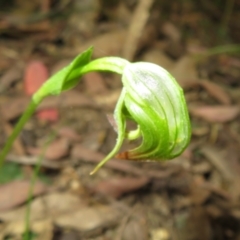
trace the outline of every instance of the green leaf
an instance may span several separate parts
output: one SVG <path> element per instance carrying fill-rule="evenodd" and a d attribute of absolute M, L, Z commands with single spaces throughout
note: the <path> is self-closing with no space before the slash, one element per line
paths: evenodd
<path fill-rule="evenodd" d="M 85 51 L 80 54 L 67 66 L 55 74 L 47 80 L 35 95 L 34 93 L 33 100 L 38 103 L 45 97 L 51 95 L 58 95 L 63 91 L 69 90 L 70 89 L 77 85 L 78 81 L 79 83 L 79 78 L 82 76 L 81 69 L 91 61 L 91 59 L 93 48 L 91 47 Z M 74 75 L 70 75 L 74 72 L 75 73 Z"/>

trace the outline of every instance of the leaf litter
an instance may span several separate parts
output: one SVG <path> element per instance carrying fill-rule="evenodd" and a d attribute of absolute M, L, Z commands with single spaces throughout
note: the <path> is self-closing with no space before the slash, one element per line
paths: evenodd
<path fill-rule="evenodd" d="M 31 209 L 31 231 L 37 235 L 39 239 L 63 239 L 68 236 L 77 239 L 167 239 L 210 239 L 239 239 L 239 188 L 239 148 L 240 130 L 239 119 L 240 87 L 239 54 L 225 51 L 229 49 L 222 44 L 239 43 L 239 16 L 236 5 L 240 4 L 236 1 L 229 18 L 227 36 L 219 36 L 218 25 L 226 12 L 218 7 L 215 2 L 178 2 L 136 1 L 61 1 L 57 4 L 47 0 L 40 4 L 36 1 L 23 3 L 19 8 L 19 2 L 15 0 L 13 5 L 7 2 L 1 8 L 10 14 L 1 14 L 0 29 L 1 54 L 0 61 L 0 109 L 3 122 L 0 127 L 2 145 L 6 138 L 6 123 L 10 130 L 29 102 L 29 98 L 24 91 L 30 88 L 24 80 L 24 71 L 32 71 L 28 80 L 35 85 L 42 74 L 41 80 L 45 81 L 49 72 L 53 72 L 66 64 L 81 51 L 93 44 L 95 58 L 112 55 L 126 56 L 130 59 L 154 62 L 169 70 L 185 91 L 192 122 L 193 134 L 188 151 L 178 158 L 170 162 L 144 164 L 112 159 L 97 175 L 89 177 L 89 173 L 97 162 L 101 160 L 112 147 L 116 135 L 104 116 L 112 113 L 121 90 L 120 85 L 111 83 L 117 79 L 110 74 L 95 73 L 86 75 L 81 83 L 74 90 L 64 93 L 58 97 L 50 97 L 43 102 L 38 110 L 55 109 L 59 115 L 49 113 L 51 124 L 44 122 L 35 114 L 19 139 L 21 151 L 12 152 L 7 159 L 22 169 L 21 180 L 12 177 L 7 184 L 1 184 L 0 205 L 0 236 L 3 240 L 10 236 L 20 239 L 24 231 L 24 222 L 31 170 L 36 165 L 41 148 L 41 141 L 54 129 L 58 138 L 50 144 L 41 168 L 41 173 L 52 180 L 50 186 L 40 182 L 36 182 Z M 32 135 L 27 144 L 24 140 L 28 135 Z M 38 69 L 30 65 L 37 61 Z M 135 144 L 127 141 L 126 146 Z"/>

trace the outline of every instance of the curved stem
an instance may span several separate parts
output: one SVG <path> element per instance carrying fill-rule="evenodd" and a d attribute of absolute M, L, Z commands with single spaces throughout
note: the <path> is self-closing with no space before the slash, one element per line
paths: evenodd
<path fill-rule="evenodd" d="M 74 60 L 72 66 L 71 64 L 66 68 L 63 69 L 50 78 L 33 96 L 31 101 L 29 105 L 15 127 L 14 128 L 12 133 L 8 139 L 4 147 L 0 153 L 0 168 L 3 163 L 6 156 L 11 148 L 14 141 L 19 134 L 25 124 L 33 114 L 37 107 L 44 98 L 50 95 L 56 95 L 67 89 L 62 86 L 73 80 L 79 78 L 85 74 L 94 71 L 108 71 L 120 74 L 122 74 L 125 67 L 129 62 L 123 58 L 115 57 L 106 57 L 98 59 L 91 61 L 85 65 L 81 66 L 78 65 L 81 59 L 81 55 Z M 73 88 L 71 87 L 75 86 L 70 84 L 68 89 Z"/>
<path fill-rule="evenodd" d="M 68 80 L 78 78 L 78 77 L 90 72 L 97 71 L 106 71 L 113 72 L 118 74 L 122 74 L 124 69 L 126 65 L 130 63 L 130 62 L 122 58 L 116 57 L 102 57 L 104 58 L 97 59 L 90 62 L 86 65 L 79 69 L 74 69 L 70 74 L 68 78 Z"/>

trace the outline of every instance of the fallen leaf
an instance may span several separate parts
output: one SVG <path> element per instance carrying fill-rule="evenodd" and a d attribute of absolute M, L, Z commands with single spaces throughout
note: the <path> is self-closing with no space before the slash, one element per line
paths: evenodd
<path fill-rule="evenodd" d="M 70 143 L 69 142 L 66 138 L 60 138 L 55 140 L 47 146 L 46 153 L 45 151 L 44 157 L 49 160 L 58 160 L 64 157 L 68 154 L 69 150 Z M 29 147 L 28 150 L 28 152 L 34 155 L 41 155 L 42 153 L 42 148 L 37 148 Z"/>
<path fill-rule="evenodd" d="M 120 221 L 122 216 L 123 216 L 123 212 L 119 210 L 116 208 L 108 206 L 95 206 L 91 207 L 87 207 L 74 212 L 72 212 L 63 216 L 59 216 L 56 220 L 56 224 L 62 227 L 64 227 L 73 228 L 78 230 L 83 234 L 89 234 L 94 235 L 94 231 L 96 231 L 97 229 L 98 234 L 100 229 L 105 229 L 111 227 L 115 225 Z"/>
<path fill-rule="evenodd" d="M 213 232 L 211 224 L 210 219 L 207 214 L 205 209 L 203 207 L 197 206 L 198 207 L 193 207 L 190 209 L 190 213 L 184 213 L 183 211 L 179 211 L 175 216 L 174 218 L 176 229 L 175 233 L 176 235 L 176 239 L 181 240 L 212 240 L 213 238 Z"/>
<path fill-rule="evenodd" d="M 75 130 L 71 128 L 66 126 L 67 127 L 64 127 L 60 128 L 58 127 L 54 130 L 56 130 L 58 135 L 61 137 L 65 138 L 69 140 L 77 142 L 81 141 L 81 137 Z"/>
<path fill-rule="evenodd" d="M 169 70 L 171 74 L 175 77 L 178 83 L 184 88 L 191 87 L 197 84 L 199 79 L 194 58 L 190 56 L 186 55 L 187 56 L 184 56 L 178 60 L 173 68 Z"/>
<path fill-rule="evenodd" d="M 26 94 L 31 96 L 33 94 L 37 91 L 48 78 L 49 74 L 46 66 L 40 61 L 32 61 L 26 66 L 24 76 L 24 89 Z"/>
<path fill-rule="evenodd" d="M 41 61 L 31 61 L 26 67 L 24 77 L 24 86 L 25 92 L 26 94 L 31 96 L 32 95 L 42 86 L 44 82 L 48 79 L 49 75 L 47 68 Z M 39 110 L 36 115 L 38 119 L 46 121 L 54 122 L 58 120 L 59 116 L 57 109 L 45 109 L 43 110 Z"/>
<path fill-rule="evenodd" d="M 0 211 L 2 211 L 10 209 L 15 207 L 27 201 L 29 192 L 30 184 L 30 183 L 31 182 L 22 180 L 23 181 L 18 180 L 20 181 L 14 181 L 0 186 L 0 193 L 1 191 L 0 198 Z M 47 190 L 47 188 L 43 183 L 39 182 L 36 182 L 34 186 L 33 196 L 35 196 L 39 195 L 43 193 Z"/>
<path fill-rule="evenodd" d="M 14 97 L 14 99 L 10 98 L 5 101 L 6 102 L 1 103 L 0 108 L 1 106 L 1 113 L 5 120 L 10 120 L 19 116 L 26 108 L 29 102 L 30 102 L 30 98 L 29 97 L 25 97 L 21 96 L 22 97 Z"/>
<path fill-rule="evenodd" d="M 118 198 L 122 196 L 123 194 L 131 192 L 139 189 L 145 186 L 150 182 L 149 178 L 143 177 L 136 178 L 132 177 L 123 177 L 121 178 L 113 178 L 99 182 L 91 188 L 95 193 L 107 196 L 110 196 L 114 198 Z"/>
<path fill-rule="evenodd" d="M 180 29 L 175 26 L 175 25 L 170 22 L 166 22 L 162 25 L 161 29 L 162 33 L 170 39 L 171 41 L 178 42 L 181 40 L 181 33 Z"/>
<path fill-rule="evenodd" d="M 46 110 L 41 110 L 36 113 L 37 118 L 42 121 L 56 122 L 59 118 L 59 112 L 55 110 L 57 109 L 44 109 Z"/>
<path fill-rule="evenodd" d="M 133 210 L 133 214 L 127 222 L 125 222 L 125 227 L 123 222 L 122 233 L 120 233 L 122 236 L 121 240 L 131 240 L 135 239 L 140 240 L 145 240 L 149 239 L 148 235 L 148 231 L 147 218 L 146 214 L 142 213 L 140 208 L 139 211 L 135 212 Z"/>
<path fill-rule="evenodd" d="M 15 66 L 15 64 L 13 68 L 12 66 L 9 70 L 8 69 L 2 77 L 1 75 L 0 82 L 0 93 L 5 91 L 6 90 L 17 80 L 21 78 L 21 66 Z"/>
<path fill-rule="evenodd" d="M 83 80 L 87 89 L 87 91 L 91 94 L 103 93 L 107 91 L 107 88 L 102 77 L 100 73 L 94 72 L 93 72 L 86 74 L 83 78 Z"/>
<path fill-rule="evenodd" d="M 197 83 L 204 88 L 209 94 L 221 103 L 226 105 L 231 103 L 231 100 L 229 95 L 223 89 L 223 88 L 216 84 L 212 82 L 206 80 L 202 80 Z"/>
<path fill-rule="evenodd" d="M 230 121 L 237 117 L 240 111 L 240 110 L 239 106 L 196 106 L 194 107 L 190 107 L 190 113 L 194 116 L 199 117 L 207 121 L 215 123 L 222 123 Z"/>
<path fill-rule="evenodd" d="M 156 48 L 152 48 L 144 53 L 141 58 L 144 61 L 154 63 L 164 68 L 169 71 L 170 70 L 173 68 L 174 64 L 174 63 L 168 56 L 158 49 Z"/>
<path fill-rule="evenodd" d="M 159 228 L 155 229 L 152 229 L 150 234 L 151 236 L 151 240 L 167 240 L 171 239 L 170 234 L 167 229 L 163 228 Z"/>
<path fill-rule="evenodd" d="M 225 180 L 229 181 L 233 181 L 233 174 L 226 160 L 222 155 L 219 150 L 221 150 L 213 147 L 207 146 L 202 146 L 200 149 L 200 151 L 206 158 L 210 163 L 222 176 Z"/>
<path fill-rule="evenodd" d="M 84 200 L 72 194 L 64 192 L 56 192 L 43 196 L 41 196 L 33 200 L 31 204 L 31 214 L 30 218 L 32 222 L 38 219 L 45 219 L 49 218 L 53 220 L 61 215 L 69 214 L 87 206 Z M 0 212 L 0 219 L 6 221 L 24 221 L 24 217 L 26 213 L 26 206 L 21 206 L 21 207 L 4 212 Z"/>
<path fill-rule="evenodd" d="M 50 240 L 54 237 L 53 236 L 54 227 L 50 219 L 45 219 L 41 220 L 38 220 L 30 223 L 30 227 L 31 231 L 35 233 L 37 236 L 36 240 L 40 240 L 42 239 L 46 240 Z M 25 231 L 26 225 L 27 224 L 23 221 L 14 221 L 9 223 L 8 223 L 6 227 L 4 229 L 0 234 L 0 239 L 5 239 L 9 237 L 7 236 L 11 236 L 12 239 L 22 239 L 22 237 Z"/>
<path fill-rule="evenodd" d="M 63 107 L 80 107 L 78 106 L 85 107 L 97 107 L 97 105 L 94 101 L 83 94 L 79 94 L 79 92 L 75 90 L 69 90 L 71 91 L 63 92 L 60 97 L 52 96 L 47 98 L 43 100 L 43 101 L 38 108 L 39 110 L 45 109 Z M 28 105 L 30 101 L 30 97 L 16 97 L 13 99 L 9 99 L 0 105 L 2 114 L 6 120 L 10 120 L 17 117 L 22 114 Z"/>
<path fill-rule="evenodd" d="M 90 41 L 87 42 L 86 45 L 81 45 L 80 49 L 74 49 L 74 54 L 77 52 L 81 52 L 85 49 L 86 49 L 90 46 L 94 46 L 94 50 L 93 55 L 94 58 L 98 58 L 107 56 L 112 55 L 112 56 L 117 55 L 119 55 L 122 49 L 123 45 L 122 43 L 124 42 L 127 34 L 127 30 L 119 30 L 120 29 L 100 35 Z"/>
<path fill-rule="evenodd" d="M 198 175 L 194 176 L 190 185 L 190 199 L 192 204 L 197 205 L 201 205 L 205 203 L 208 198 L 209 200 L 209 198 L 211 194 L 210 190 L 206 189 L 200 186 L 205 182 L 205 181 L 201 175 L 197 176 Z"/>

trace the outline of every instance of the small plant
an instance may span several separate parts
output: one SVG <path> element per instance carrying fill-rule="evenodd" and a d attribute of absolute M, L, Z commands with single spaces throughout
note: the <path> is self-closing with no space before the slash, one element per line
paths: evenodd
<path fill-rule="evenodd" d="M 31 102 L 15 127 L 13 132 L 7 141 L 5 146 L 0 154 L 0 165 L 2 164 L 14 141 L 25 124 L 45 97 L 52 95 L 57 95 L 76 86 L 83 75 L 93 71 L 108 71 L 120 74 L 122 75 L 123 88 L 115 108 L 114 115 L 114 119 L 118 136 L 115 147 L 95 168 L 90 174 L 94 173 L 110 159 L 116 155 L 120 149 L 125 138 L 126 139 L 134 140 L 142 137 L 142 142 L 140 146 L 136 148 L 117 155 L 118 158 L 123 159 L 146 161 L 162 161 L 174 158 L 182 153 L 189 143 L 191 133 L 189 117 L 184 96 L 182 89 L 171 75 L 166 70 L 155 64 L 144 62 L 131 63 L 124 59 L 117 57 L 106 57 L 94 60 L 91 59 L 93 49 L 89 48 L 78 56 L 67 66 L 51 77 L 42 86 L 33 96 Z M 137 129 L 132 131 L 127 131 L 126 120 L 133 120 L 137 125 Z"/>

